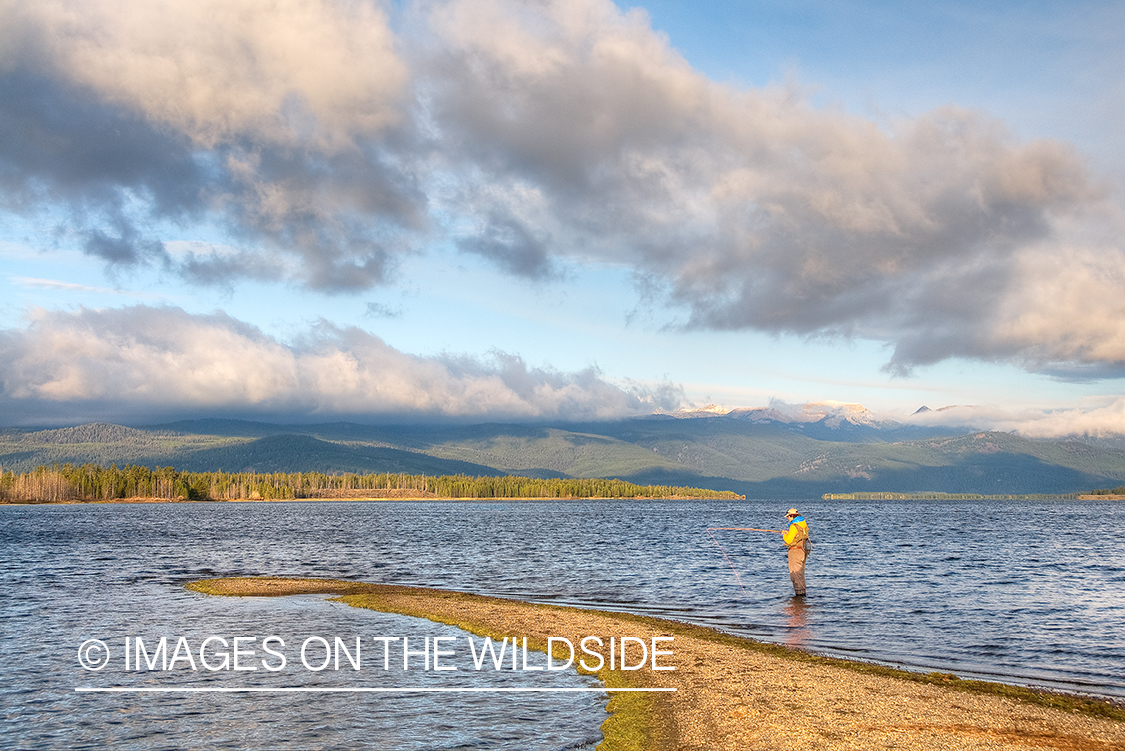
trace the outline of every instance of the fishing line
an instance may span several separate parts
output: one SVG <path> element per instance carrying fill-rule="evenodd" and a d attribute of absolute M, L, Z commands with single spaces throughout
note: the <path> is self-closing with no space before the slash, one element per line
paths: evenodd
<path fill-rule="evenodd" d="M 718 547 L 730 566 L 735 576 L 736 580 L 744 594 L 748 594 L 743 585 L 734 564 L 726 553 L 723 547 L 714 536 L 713 531 L 750 531 L 782 533 L 778 530 L 774 530 L 751 528 L 707 528 L 708 533 Z"/>

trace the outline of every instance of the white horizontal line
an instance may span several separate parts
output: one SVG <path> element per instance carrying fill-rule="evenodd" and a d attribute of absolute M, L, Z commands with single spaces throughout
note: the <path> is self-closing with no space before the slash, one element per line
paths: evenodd
<path fill-rule="evenodd" d="M 565 693 L 588 692 L 676 692 L 676 688 L 588 688 L 548 687 L 544 688 L 526 687 L 478 688 L 474 687 L 454 688 L 418 687 L 211 687 L 75 687 L 75 692 L 108 693 L 495 693 Z"/>

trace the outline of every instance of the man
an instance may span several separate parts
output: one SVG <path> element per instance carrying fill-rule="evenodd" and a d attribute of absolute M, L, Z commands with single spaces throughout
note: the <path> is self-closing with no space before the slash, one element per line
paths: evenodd
<path fill-rule="evenodd" d="M 791 580 L 797 597 L 802 597 L 806 595 L 805 570 L 805 563 L 810 547 L 807 523 L 799 514 L 797 508 L 792 508 L 787 512 L 788 528 L 783 534 L 783 539 L 788 548 L 788 563 Z"/>

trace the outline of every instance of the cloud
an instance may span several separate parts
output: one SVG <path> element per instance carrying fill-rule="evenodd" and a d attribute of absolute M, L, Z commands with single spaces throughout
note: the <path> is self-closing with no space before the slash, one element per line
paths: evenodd
<path fill-rule="evenodd" d="M 122 294 L 119 290 L 85 285 L 55 280 L 15 276 L 10 278 L 12 283 L 27 287 L 64 290 L 68 291 L 91 292 L 102 294 Z"/>
<path fill-rule="evenodd" d="M 397 33 L 379 5 L 351 0 L 87 2 L 0 4 L 0 143 L 0 202 L 14 212 L 66 210 L 75 241 L 111 266 L 158 263 L 199 284 L 229 284 L 238 279 L 284 279 L 336 294 L 392 282 L 398 258 L 444 239 L 518 277 L 559 280 L 562 259 L 628 266 L 693 328 L 764 331 L 799 336 L 861 337 L 889 343 L 893 352 L 887 368 L 897 373 L 952 357 L 1011 362 L 1032 370 L 1080 378 L 1125 373 L 1125 255 L 1120 208 L 1071 147 L 1052 140 L 1019 141 L 987 115 L 950 106 L 883 126 L 832 108 L 815 108 L 796 87 L 741 88 L 710 80 L 691 68 L 640 9 L 623 12 L 607 0 L 419 0 L 398 16 Z M 161 228 L 199 222 L 225 227 L 236 252 L 169 253 Z"/>
<path fill-rule="evenodd" d="M 33 4 L 9 4 L 4 13 L 10 29 L 20 30 L 21 41 L 12 32 L 6 40 L 10 59 L 12 46 L 25 45 L 17 54 L 38 57 L 40 64 L 60 77 L 142 117 L 188 135 L 197 147 L 207 149 L 240 138 L 329 152 L 353 145 L 355 136 L 377 132 L 401 119 L 400 101 L 409 70 L 397 55 L 385 13 L 372 3 L 325 0 L 192 0 L 153 0 L 140 5 L 126 0 L 99 0 L 78 4 L 61 0 L 44 0 Z"/>
<path fill-rule="evenodd" d="M 192 315 L 178 308 L 141 306 L 70 312 L 33 311 L 27 328 L 0 331 L 0 404 L 9 419 L 128 419 L 139 421 L 218 413 L 287 419 L 380 418 L 467 420 L 577 420 L 613 418 L 677 406 L 683 390 L 666 385 L 652 388 L 607 383 L 593 367 L 573 374 L 531 367 L 517 357 L 496 351 L 484 359 L 468 356 L 418 357 L 398 351 L 367 331 L 320 322 L 292 343 L 284 343 L 224 314 Z"/>
<path fill-rule="evenodd" d="M 401 317 L 403 313 L 402 307 L 395 308 L 376 302 L 368 302 L 366 306 L 365 317 L 393 319 Z"/>
<path fill-rule="evenodd" d="M 953 406 L 912 415 L 906 422 L 921 425 L 974 428 L 1018 433 L 1029 438 L 1044 438 L 1089 437 L 1104 438 L 1125 436 L 1125 397 L 1116 396 L 1102 398 L 1096 403 L 1074 408 L 1050 410 L 1012 410 L 994 406 Z"/>
<path fill-rule="evenodd" d="M 195 281 L 209 283 L 228 277 L 296 278 L 309 287 L 330 292 L 366 288 L 385 280 L 394 253 L 410 249 L 406 235 L 423 229 L 425 200 L 408 166 L 397 163 L 393 141 L 410 138 L 409 110 L 404 107 L 409 71 L 397 55 L 385 14 L 371 3 L 328 0 L 241 0 L 235 3 L 164 0 L 141 4 L 112 0 L 79 3 L 48 0 L 37 4 L 0 4 L 0 150 L 0 206 L 13 211 L 67 212 L 66 228 L 80 248 L 114 266 L 161 263 Z M 246 247 L 235 257 L 197 257 L 187 264 L 168 254 L 154 227 L 216 223 Z"/>
<path fill-rule="evenodd" d="M 1071 148 L 1053 141 L 1016 142 L 994 119 L 950 106 L 885 129 L 843 112 L 813 109 L 794 89 L 741 90 L 711 81 L 691 69 L 637 10 L 624 13 L 600 0 L 523 4 L 498 1 L 456 0 L 438 6 L 430 20 L 441 43 L 422 82 L 447 146 L 442 155 L 484 175 L 473 182 L 488 188 L 452 199 L 479 217 L 474 242 L 487 238 L 487 253 L 497 258 L 571 255 L 628 264 L 665 288 L 669 301 L 686 307 L 688 328 L 749 329 L 805 336 L 857 336 L 885 341 L 895 346 L 889 368 L 898 372 L 952 357 L 1015 361 L 1034 370 L 1048 368 L 1051 362 L 1125 365 L 1122 318 L 1093 319 L 1072 292 L 1092 285 L 1125 300 L 1125 283 L 1111 271 L 1125 261 L 1117 240 L 1092 244 L 1076 228 L 1105 222 L 1106 194 Z M 541 241 L 527 243 L 533 227 Z"/>

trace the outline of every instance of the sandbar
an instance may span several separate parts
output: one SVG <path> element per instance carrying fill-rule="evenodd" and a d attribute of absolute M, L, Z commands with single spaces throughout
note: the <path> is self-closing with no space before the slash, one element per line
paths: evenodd
<path fill-rule="evenodd" d="M 192 582 L 187 588 L 210 595 L 269 596 L 315 593 L 333 594 L 348 605 L 430 619 L 481 635 L 528 637 L 529 646 L 543 651 L 549 636 L 579 640 L 587 635 L 632 636 L 647 641 L 659 636 L 672 636 L 674 672 L 600 670 L 596 674 L 606 687 L 675 688 L 675 692 L 610 693 L 609 717 L 602 728 L 606 738 L 598 750 L 668 751 L 934 749 L 1059 749 L 1063 751 L 1125 751 L 1125 708 L 1113 702 L 958 679 L 948 675 L 924 675 L 815 655 L 804 651 L 733 636 L 712 629 L 662 619 L 425 588 L 319 579 L 277 578 L 225 578 Z"/>

